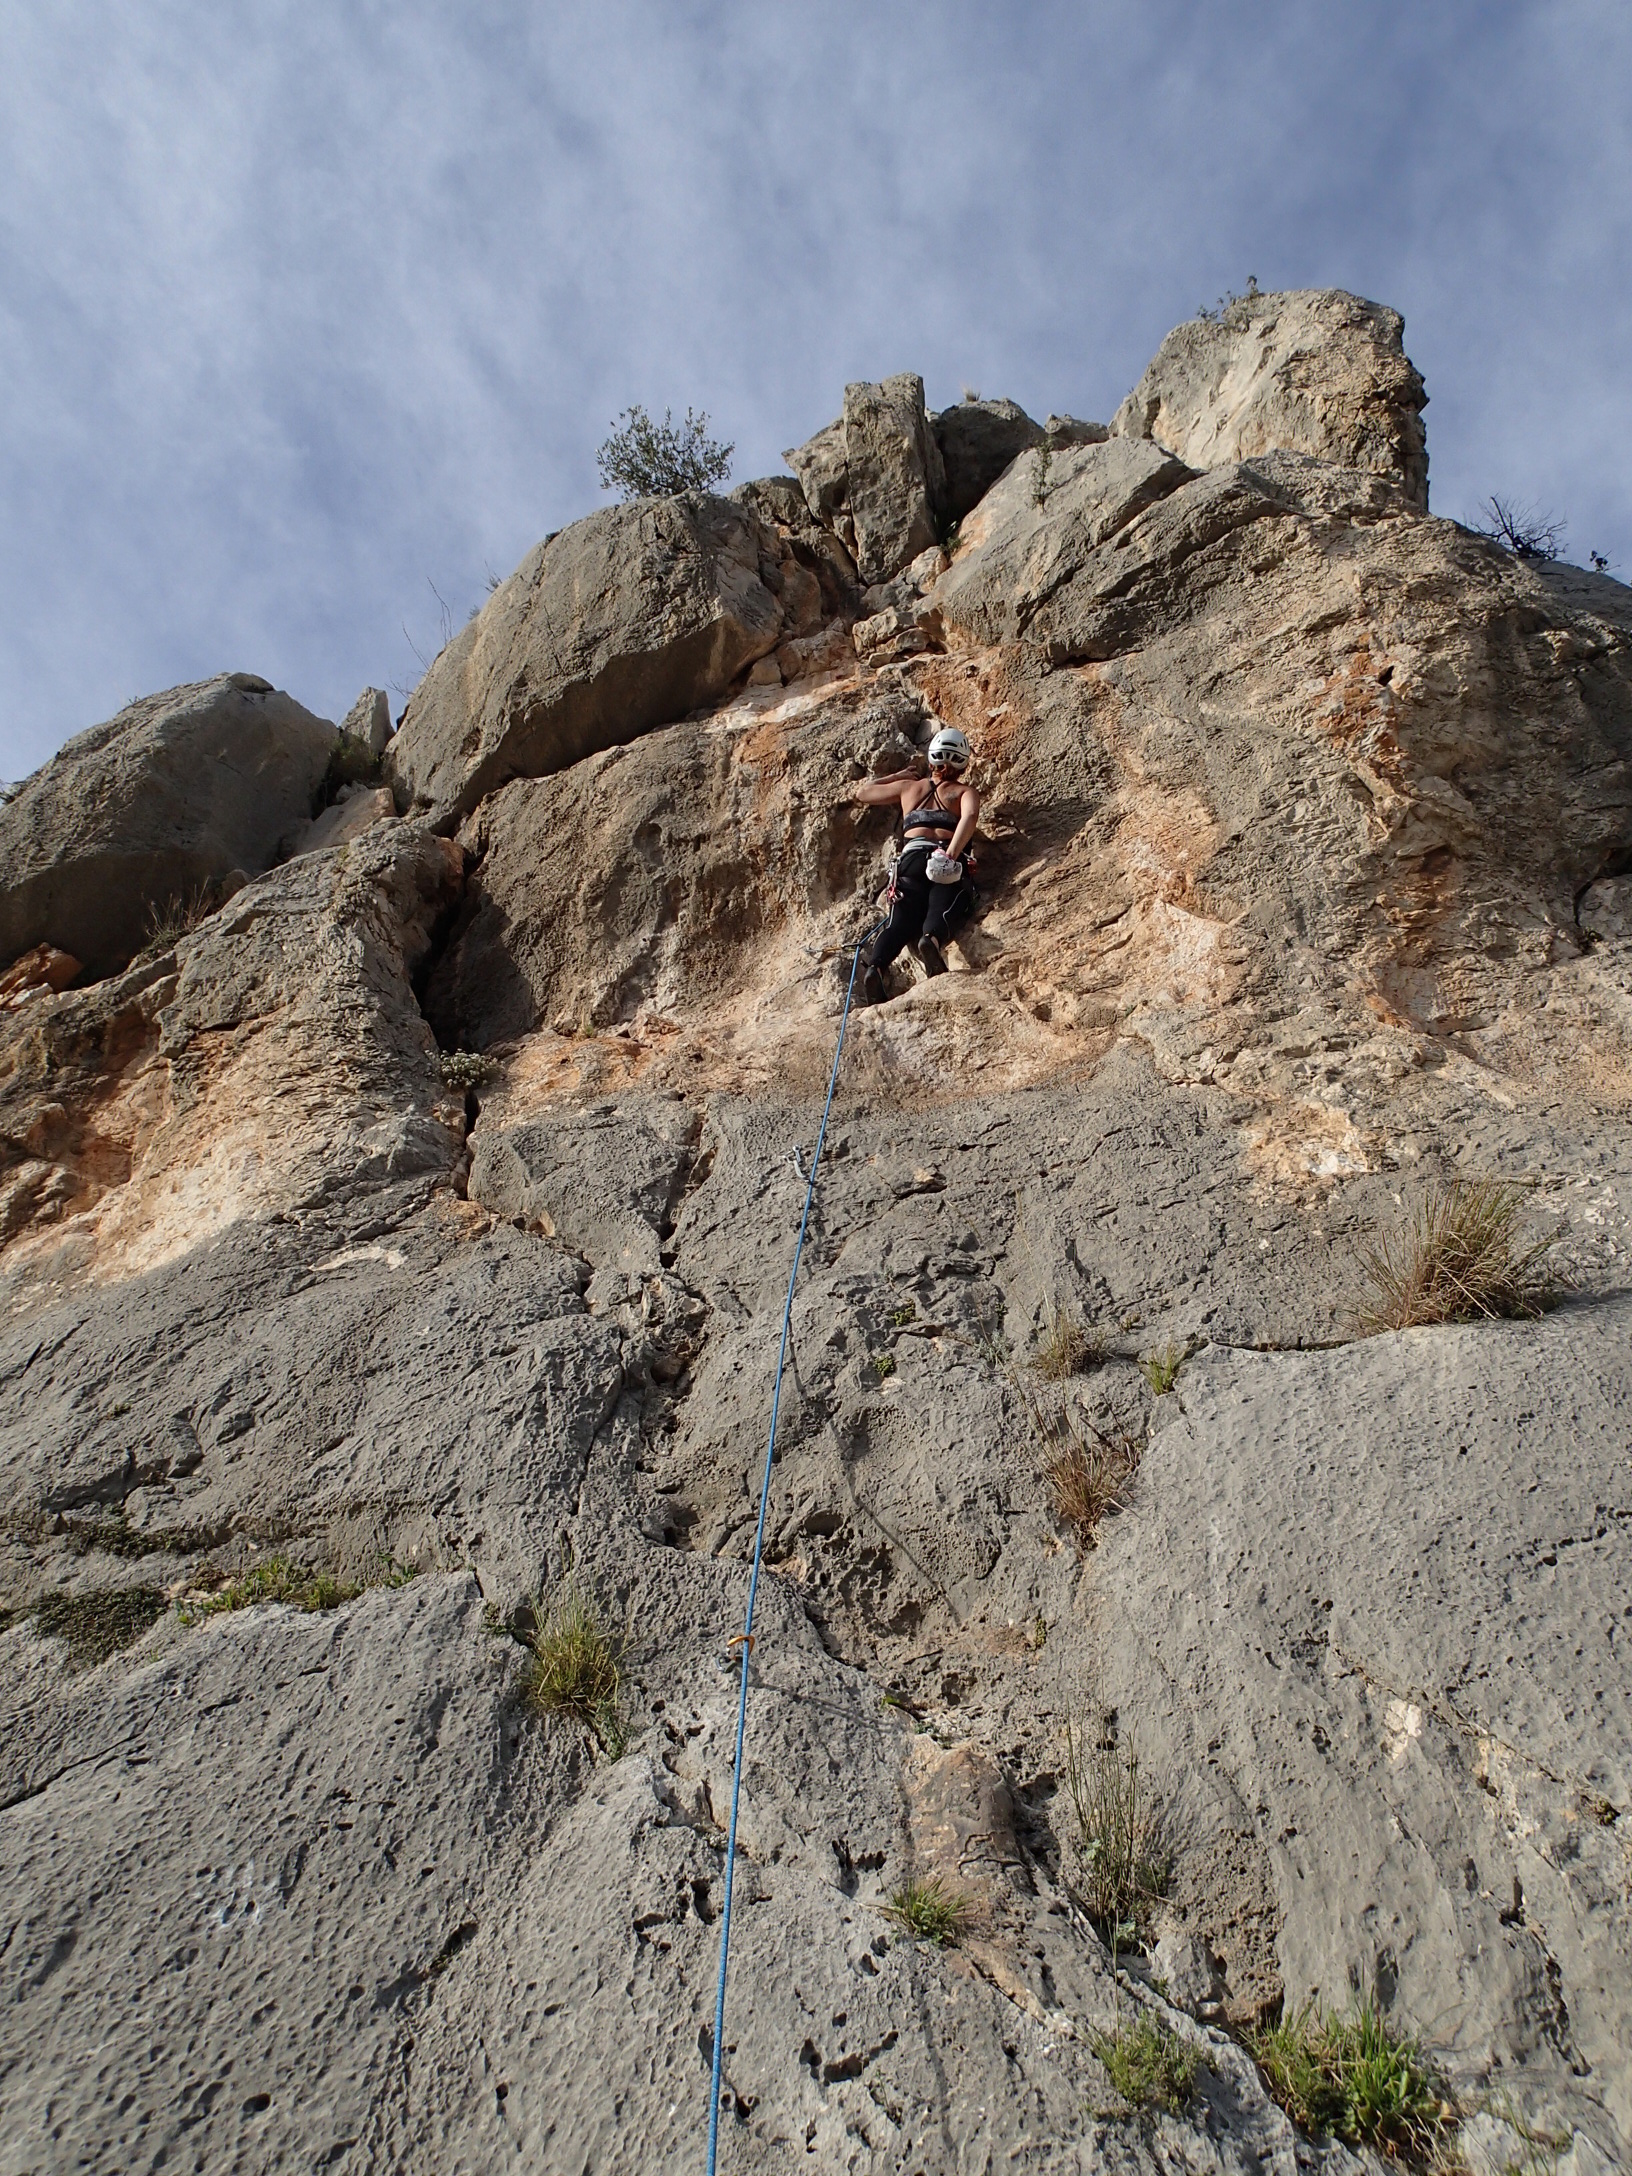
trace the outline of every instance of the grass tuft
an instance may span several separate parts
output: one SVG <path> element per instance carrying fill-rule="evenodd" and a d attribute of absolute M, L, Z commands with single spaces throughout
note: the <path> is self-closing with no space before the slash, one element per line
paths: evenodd
<path fill-rule="evenodd" d="M 148 1585 L 75 1594 L 60 1592 L 43 1595 L 30 1612 L 40 1636 L 61 1638 L 67 1645 L 71 1665 L 77 1668 L 89 1667 L 137 1641 L 165 1610 L 166 1598 L 162 1591 Z"/>
<path fill-rule="evenodd" d="M 1153 1394 L 1159 1397 L 1167 1394 L 1174 1389 L 1180 1369 L 1186 1356 L 1183 1346 L 1169 1343 L 1160 1353 L 1152 1352 L 1140 1361 L 1141 1371 Z"/>
<path fill-rule="evenodd" d="M 1082 1550 L 1093 1545 L 1098 1524 L 1105 1515 L 1125 1507 L 1140 1463 L 1142 1445 L 1136 1438 L 1107 1436 L 1084 1417 L 1066 1414 L 1057 1419 L 1038 1412 L 1033 1423 L 1043 1445 L 1042 1471 L 1056 1518 L 1072 1532 Z"/>
<path fill-rule="evenodd" d="M 1394 2034 L 1375 2000 L 1368 1999 L 1346 2015 L 1321 2012 L 1312 1996 L 1292 2017 L 1249 2036 L 1248 2045 L 1272 2096 L 1300 2128 L 1314 2136 L 1330 2135 L 1412 2164 L 1425 2164 L 1448 2142 L 1455 2118 L 1441 2085 L 1412 2038 Z"/>
<path fill-rule="evenodd" d="M 534 1630 L 528 1643 L 533 1653 L 524 1684 L 528 1700 L 541 1713 L 590 1728 L 613 1760 L 620 1756 L 625 1740 L 619 1709 L 622 1681 L 619 1653 L 601 1621 L 594 1596 L 569 1578 L 547 1605 L 541 1597 L 534 1609 Z"/>
<path fill-rule="evenodd" d="M 1518 1239 L 1518 1224 L 1529 1190 L 1514 1182 L 1460 1179 L 1431 1187 L 1423 1203 L 1405 1229 L 1383 1235 L 1360 1255 L 1372 1289 L 1357 1314 L 1362 1331 L 1375 1332 L 1482 1319 L 1533 1319 L 1543 1312 L 1555 1289 L 1542 1264 L 1557 1234 L 1524 1247 Z"/>
<path fill-rule="evenodd" d="M 131 963 L 137 966 L 171 951 L 181 938 L 193 932 L 217 910 L 218 902 L 215 887 L 208 882 L 201 882 L 185 895 L 173 895 L 162 904 L 151 903 L 147 912 L 147 936 Z"/>
<path fill-rule="evenodd" d="M 886 1910 L 913 1937 L 941 1947 L 954 1943 L 967 1929 L 972 1912 L 971 1899 L 950 1887 L 940 1875 L 909 1880 L 893 1893 Z"/>
<path fill-rule="evenodd" d="M 1081 1725 L 1066 1725 L 1066 1779 L 1073 1834 L 1068 1837 L 1074 1868 L 1073 1889 L 1087 1914 L 1112 1950 L 1142 1944 L 1151 1907 L 1167 1892 L 1172 1871 L 1160 1808 L 1141 1791 L 1139 1762 L 1132 1748 L 1108 1741 L 1090 1742 Z"/>
<path fill-rule="evenodd" d="M 306 1566 L 277 1555 L 232 1577 L 210 1592 L 189 1592 L 176 1604 L 182 1623 L 190 1625 L 216 1615 L 268 1603 L 284 1603 L 307 1612 L 327 1611 L 355 1598 L 362 1590 L 362 1583 L 342 1580 L 327 1570 Z M 395 1568 L 386 1583 L 399 1583 Z"/>
<path fill-rule="evenodd" d="M 1141 2015 L 1133 2025 L 1093 2038 L 1091 2046 L 1121 2098 L 1134 2110 L 1152 2104 L 1177 2114 L 1191 2097 L 1198 2060 L 1196 2048 L 1172 2034 L 1151 2016 Z"/>
<path fill-rule="evenodd" d="M 1103 1333 L 1089 1330 L 1066 1310 L 1056 1309 L 1051 1313 L 1048 1325 L 1038 1340 L 1032 1363 L 1037 1373 L 1047 1381 L 1060 1382 L 1101 1363 L 1105 1357 L 1106 1343 Z"/>

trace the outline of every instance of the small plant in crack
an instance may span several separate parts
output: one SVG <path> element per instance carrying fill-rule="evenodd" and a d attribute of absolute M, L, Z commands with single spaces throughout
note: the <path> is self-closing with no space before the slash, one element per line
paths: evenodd
<path fill-rule="evenodd" d="M 188 1626 L 212 1616 L 270 1603 L 282 1603 L 309 1613 L 331 1610 L 358 1597 L 365 1582 L 343 1579 L 327 1568 L 313 1567 L 276 1554 L 215 1586 L 212 1591 L 201 1591 L 199 1583 L 177 1602 L 177 1615 Z M 375 1584 L 398 1584 L 413 1574 L 390 1563 Z"/>
<path fill-rule="evenodd" d="M 590 1729 L 610 1759 L 620 1758 L 627 1739 L 621 1715 L 622 1683 L 621 1652 L 604 1626 L 594 1594 L 569 1577 L 549 1600 L 541 1596 L 534 1606 L 532 1631 L 526 1642 L 532 1653 L 524 1684 L 529 1703 L 540 1713 Z"/>
<path fill-rule="evenodd" d="M 897 1373 L 897 1363 L 893 1353 L 885 1351 L 872 1356 L 870 1365 L 875 1375 L 881 1382 Z"/>
<path fill-rule="evenodd" d="M 133 965 L 144 964 L 172 950 L 178 941 L 195 930 L 216 911 L 219 904 L 216 887 L 208 882 L 201 882 L 185 895 L 173 895 L 164 902 L 151 904 L 147 911 L 147 937 L 132 961 Z"/>
<path fill-rule="evenodd" d="M 1080 1551 L 1094 1546 L 1100 1520 L 1127 1505 L 1143 1452 L 1142 1440 L 1124 1434 L 1108 1435 L 1084 1415 L 1069 1408 L 1056 1414 L 1022 1390 L 1022 1399 L 1040 1453 L 1041 1469 L 1055 1518 L 1073 1534 Z"/>
<path fill-rule="evenodd" d="M 1174 1388 L 1186 1354 L 1182 1346 L 1170 1343 L 1159 1352 L 1153 1352 L 1140 1360 L 1140 1369 L 1153 1394 L 1159 1397 L 1169 1394 Z"/>
<path fill-rule="evenodd" d="M 1106 1355 L 1106 1340 L 1103 1332 L 1086 1328 L 1068 1309 L 1056 1308 L 1051 1313 L 1047 1327 L 1038 1339 L 1032 1363 L 1037 1373 L 1048 1381 L 1061 1381 L 1102 1363 Z"/>
<path fill-rule="evenodd" d="M 920 1879 L 908 1879 L 892 1894 L 886 1911 L 913 1938 L 941 1947 L 953 1944 L 967 1931 L 972 1915 L 972 1900 L 965 1894 L 953 1888 L 939 1874 Z"/>
<path fill-rule="evenodd" d="M 908 1301 L 890 1311 L 888 1318 L 891 1327 L 902 1328 L 916 1321 L 917 1311 L 914 1303 Z"/>
<path fill-rule="evenodd" d="M 1367 2146 L 1415 2166 L 1425 2166 L 1450 2142 L 1455 2116 L 1442 2084 L 1412 2038 L 1394 2033 L 1375 1998 L 1368 1998 L 1346 2015 L 1322 2012 L 1313 1997 L 1290 2017 L 1249 2035 L 1247 2044 L 1272 2096 L 1300 2128 L 1314 2136 L 1335 2135 L 1349 2144 Z"/>
<path fill-rule="evenodd" d="M 1191 2098 L 1199 2052 L 1149 2015 L 1141 2015 L 1132 2025 L 1119 2025 L 1113 2034 L 1094 2036 L 1090 2044 L 1118 2094 L 1133 2110 L 1153 2105 L 1177 2114 Z"/>
<path fill-rule="evenodd" d="M 494 1061 L 482 1054 L 465 1051 L 439 1053 L 438 1068 L 443 1084 L 454 1091 L 467 1092 L 478 1089 L 491 1079 L 496 1069 Z"/>
<path fill-rule="evenodd" d="M 1103 1729 L 1091 1732 L 1080 1723 L 1068 1723 L 1065 1730 L 1066 1778 L 1070 1818 L 1069 1849 L 1072 1887 L 1085 1912 L 1112 1951 L 1143 1945 L 1151 1907 L 1168 1892 L 1172 1864 L 1161 1808 L 1142 1787 L 1137 1754 Z"/>

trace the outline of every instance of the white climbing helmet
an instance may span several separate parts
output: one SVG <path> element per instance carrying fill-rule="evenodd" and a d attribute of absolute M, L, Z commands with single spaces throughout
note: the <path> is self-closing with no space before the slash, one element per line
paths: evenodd
<path fill-rule="evenodd" d="M 928 760 L 931 765 L 941 765 L 953 770 L 960 770 L 967 766 L 970 758 L 970 748 L 967 739 L 958 729 L 943 726 L 933 736 L 928 747 Z"/>

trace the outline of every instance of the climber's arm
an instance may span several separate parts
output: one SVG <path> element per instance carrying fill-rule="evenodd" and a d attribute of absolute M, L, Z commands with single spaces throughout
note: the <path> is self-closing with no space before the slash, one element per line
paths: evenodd
<path fill-rule="evenodd" d="M 900 803 L 904 787 L 916 780 L 918 774 L 909 768 L 885 777 L 869 779 L 856 786 L 851 797 L 854 802 L 871 806 L 884 806 Z"/>

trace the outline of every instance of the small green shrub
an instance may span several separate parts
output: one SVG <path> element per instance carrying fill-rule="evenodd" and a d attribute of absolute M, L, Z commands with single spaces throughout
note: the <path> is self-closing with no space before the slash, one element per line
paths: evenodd
<path fill-rule="evenodd" d="M 870 1364 L 877 1378 L 882 1381 L 895 1374 L 898 1368 L 894 1354 L 886 1351 L 873 1355 Z"/>
<path fill-rule="evenodd" d="M 1139 1762 L 1133 1748 L 1102 1739 L 1092 1743 L 1081 1725 L 1066 1725 L 1066 1778 L 1072 1830 L 1068 1843 L 1073 1864 L 1071 1885 L 1089 1918 L 1112 1950 L 1142 1943 L 1151 1906 L 1166 1894 L 1172 1872 L 1160 1807 L 1141 1792 Z"/>
<path fill-rule="evenodd" d="M 1094 2036 L 1090 2044 L 1119 2095 L 1133 2110 L 1152 2104 L 1177 2114 L 1190 2098 L 1198 2062 L 1197 2049 L 1165 2029 L 1155 2018 L 1143 2013 L 1132 2026 L 1118 2028 L 1114 2034 Z"/>
<path fill-rule="evenodd" d="M 688 406 L 683 424 L 676 426 L 667 407 L 662 425 L 656 424 L 642 405 L 636 404 L 623 411 L 596 455 L 603 488 L 619 490 L 624 501 L 645 496 L 668 496 L 691 490 L 707 491 L 729 475 L 734 446 L 707 438 L 708 414 L 694 415 Z"/>
<path fill-rule="evenodd" d="M 525 1678 L 526 1697 L 540 1713 L 590 1728 L 613 1759 L 617 1758 L 625 1744 L 620 1712 L 622 1681 L 619 1652 L 602 1624 L 594 1596 L 569 1578 L 547 1604 L 541 1596 L 534 1606 L 534 1628 L 530 1639 L 531 1659 Z"/>
<path fill-rule="evenodd" d="M 1528 1190 L 1515 1182 L 1456 1179 L 1448 1185 L 1433 1185 L 1409 1224 L 1361 1252 L 1361 1260 L 1371 1282 L 1368 1298 L 1358 1311 L 1360 1328 L 1372 1332 L 1485 1319 L 1533 1319 L 1543 1313 L 1554 1286 L 1542 1264 L 1557 1234 L 1523 1247 L 1516 1231 Z"/>
<path fill-rule="evenodd" d="M 922 1879 L 909 1879 L 893 1893 L 886 1910 L 914 1938 L 942 1947 L 954 1943 L 967 1930 L 972 1910 L 971 1900 L 937 1875 Z"/>
<path fill-rule="evenodd" d="M 144 1586 L 72 1594 L 61 1592 L 43 1595 L 30 1612 L 40 1636 L 61 1638 L 67 1645 L 70 1662 L 76 1668 L 89 1667 L 137 1641 L 166 1609 L 166 1597 L 160 1589 Z"/>
<path fill-rule="evenodd" d="M 1173 1390 L 1185 1356 L 1184 1347 L 1170 1343 L 1160 1352 L 1147 1355 L 1140 1362 L 1141 1372 L 1155 1396 L 1165 1396 Z"/>
<path fill-rule="evenodd" d="M 444 1085 L 455 1091 L 466 1092 L 480 1088 L 492 1077 L 496 1069 L 494 1061 L 482 1054 L 460 1051 L 439 1053 L 438 1068 Z"/>
<path fill-rule="evenodd" d="M 331 805 L 351 786 L 378 783 L 382 767 L 382 754 L 369 748 L 366 742 L 350 734 L 343 733 L 337 736 L 318 794 L 314 815 Z"/>
<path fill-rule="evenodd" d="M 276 1555 L 241 1572 L 210 1592 L 189 1592 L 176 1604 L 182 1623 L 191 1625 L 210 1617 L 268 1603 L 283 1603 L 307 1612 L 327 1611 L 351 1600 L 364 1590 L 361 1582 L 343 1581 L 327 1570 L 310 1567 Z M 392 1565 L 390 1577 L 376 1583 L 394 1584 L 411 1575 Z"/>
<path fill-rule="evenodd" d="M 1292 2017 L 1249 2036 L 1248 2045 L 1271 2094 L 1300 2128 L 1315 2136 L 1332 2135 L 1411 2163 L 1425 2164 L 1447 2143 L 1455 2117 L 1439 2082 L 1412 2039 L 1393 2033 L 1375 2000 L 1368 1999 L 1346 2015 L 1321 2012 L 1312 1996 Z"/>
<path fill-rule="evenodd" d="M 916 1306 L 909 1301 L 891 1310 L 888 1319 L 892 1327 L 901 1328 L 911 1324 L 916 1318 Z"/>

